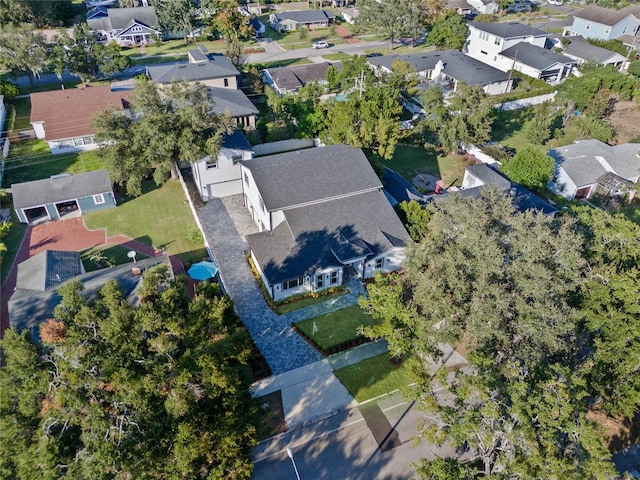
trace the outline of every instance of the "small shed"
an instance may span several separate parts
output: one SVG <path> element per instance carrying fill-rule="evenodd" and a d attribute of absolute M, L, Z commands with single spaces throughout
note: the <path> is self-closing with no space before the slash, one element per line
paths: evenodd
<path fill-rule="evenodd" d="M 12 184 L 11 189 L 15 211 L 21 223 L 33 223 L 61 218 L 75 213 L 78 214 L 116 207 L 116 200 L 112 188 L 112 183 L 106 170 L 99 170 L 72 175 L 66 174 L 53 176 L 48 179 Z"/>

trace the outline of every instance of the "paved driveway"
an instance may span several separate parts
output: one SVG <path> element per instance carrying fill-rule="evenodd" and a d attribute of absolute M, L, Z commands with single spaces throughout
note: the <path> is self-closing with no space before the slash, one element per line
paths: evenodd
<path fill-rule="evenodd" d="M 224 286 L 233 300 L 238 314 L 266 359 L 274 374 L 281 373 L 321 360 L 321 355 L 292 330 L 287 316 L 278 316 L 268 308 L 249 267 L 244 252 L 248 250 L 248 245 L 237 229 L 231 216 L 234 216 L 243 234 L 251 233 L 254 227 L 248 213 L 242 204 L 242 195 L 236 195 L 222 199 L 213 199 L 200 209 L 198 213 L 204 232 L 218 265 Z"/>

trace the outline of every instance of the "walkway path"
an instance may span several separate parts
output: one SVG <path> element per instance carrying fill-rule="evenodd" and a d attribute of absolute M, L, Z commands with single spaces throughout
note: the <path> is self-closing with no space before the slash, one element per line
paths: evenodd
<path fill-rule="evenodd" d="M 248 248 L 244 235 L 251 233 L 255 227 L 242 203 L 241 194 L 223 199 L 212 199 L 198 211 L 205 235 L 211 248 L 225 288 L 233 300 L 238 314 L 266 359 L 274 374 L 282 373 L 321 360 L 321 355 L 296 333 L 291 328 L 289 316 L 277 316 L 267 305 L 249 267 L 244 253 Z"/>

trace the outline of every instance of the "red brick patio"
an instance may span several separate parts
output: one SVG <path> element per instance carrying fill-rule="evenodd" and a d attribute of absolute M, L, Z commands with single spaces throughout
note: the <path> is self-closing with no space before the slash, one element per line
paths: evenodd
<path fill-rule="evenodd" d="M 17 265 L 29 258 L 45 250 L 80 251 L 101 245 L 114 244 L 120 244 L 149 256 L 155 256 L 163 253 L 152 247 L 125 236 L 115 236 L 107 238 L 105 229 L 93 230 L 88 230 L 85 226 L 82 218 L 70 218 L 61 220 L 56 220 L 33 226 L 28 227 L 17 255 L 0 293 L 0 338 L 2 338 L 5 329 L 9 327 L 8 302 L 16 286 Z M 171 264 L 175 275 L 186 273 L 180 260 L 174 256 L 170 256 Z M 189 293 L 193 294 L 195 281 L 190 280 L 188 287 Z"/>

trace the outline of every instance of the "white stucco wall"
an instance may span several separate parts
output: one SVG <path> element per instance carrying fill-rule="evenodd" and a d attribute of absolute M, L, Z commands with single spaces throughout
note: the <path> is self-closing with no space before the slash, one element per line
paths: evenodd
<path fill-rule="evenodd" d="M 260 231 L 267 230 L 274 230 L 270 219 L 269 212 L 263 206 L 264 204 L 261 197 L 252 174 L 250 170 L 243 166 L 241 168 L 241 177 L 246 206 L 249 210 L 255 223 L 259 226 Z"/>
<path fill-rule="evenodd" d="M 557 170 L 555 180 L 549 183 L 550 189 L 555 193 L 563 196 L 568 199 L 573 199 L 578 188 L 575 184 L 567 174 L 563 168 L 559 167 Z"/>

